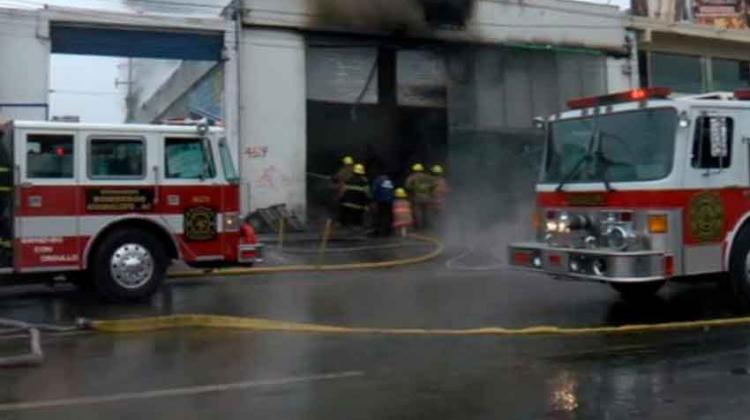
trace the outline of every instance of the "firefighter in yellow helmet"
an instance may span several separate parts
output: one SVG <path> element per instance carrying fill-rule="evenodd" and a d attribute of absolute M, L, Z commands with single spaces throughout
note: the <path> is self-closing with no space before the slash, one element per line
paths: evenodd
<path fill-rule="evenodd" d="M 344 191 L 343 191 L 345 183 L 354 175 L 353 168 L 354 170 L 354 160 L 352 156 L 344 156 L 341 160 L 342 165 L 331 178 L 331 188 L 333 192 L 333 197 L 335 202 L 339 202 Z M 339 211 L 338 218 L 340 221 L 342 217 Z"/>
<path fill-rule="evenodd" d="M 353 174 L 344 184 L 339 202 L 340 210 L 340 223 L 346 227 L 363 227 L 364 215 L 371 201 L 371 195 L 369 182 L 366 176 L 365 166 L 362 164 L 354 164 L 352 170 Z"/>
<path fill-rule="evenodd" d="M 431 194 L 432 188 L 432 178 L 429 174 L 425 173 L 424 165 L 420 163 L 415 163 L 411 168 L 411 173 L 406 179 L 405 184 L 405 188 L 410 197 L 414 219 L 414 224 L 417 229 L 423 229 L 427 227 L 429 223 L 428 218 L 429 211 L 432 198 Z"/>
<path fill-rule="evenodd" d="M 399 232 L 401 236 L 406 236 L 408 228 L 410 228 L 413 224 L 413 217 L 411 204 L 408 199 L 408 194 L 404 188 L 397 188 L 395 191 L 395 199 L 393 205 L 393 227 Z"/>
<path fill-rule="evenodd" d="M 333 187 L 336 192 L 338 199 L 342 193 L 343 185 L 353 176 L 354 162 L 355 164 L 353 157 L 349 156 L 342 157 L 342 165 L 340 169 L 333 175 L 332 179 Z"/>
<path fill-rule="evenodd" d="M 438 225 L 442 224 L 442 220 L 444 215 L 446 203 L 450 189 L 445 174 L 444 168 L 441 165 L 437 164 L 431 167 L 432 178 L 431 197 L 431 212 L 430 217 L 433 222 Z"/>

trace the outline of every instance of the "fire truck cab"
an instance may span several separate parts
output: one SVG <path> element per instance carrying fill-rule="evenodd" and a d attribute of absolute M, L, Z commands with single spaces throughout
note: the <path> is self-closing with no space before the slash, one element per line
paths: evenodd
<path fill-rule="evenodd" d="M 607 282 L 627 298 L 639 298 L 655 293 L 667 280 L 716 273 L 727 273 L 738 297 L 750 302 L 750 91 L 722 92 L 693 96 L 674 97 L 667 88 L 647 88 L 597 97 L 577 99 L 569 102 L 570 109 L 541 120 L 547 134 L 541 177 L 537 185 L 536 237 L 531 241 L 509 246 L 509 261 L 512 266 L 543 272 L 560 278 Z"/>
<path fill-rule="evenodd" d="M 117 125 L 19 121 L 11 121 L 0 125 L 0 272 L 14 279 L 39 276 L 65 274 L 69 279 L 92 284 L 97 292 L 109 298 L 121 300 L 140 299 L 151 295 L 160 285 L 171 262 L 179 259 L 191 266 L 253 264 L 259 257 L 260 246 L 251 227 L 242 224 L 240 217 L 238 176 L 222 130 L 203 126 Z"/>

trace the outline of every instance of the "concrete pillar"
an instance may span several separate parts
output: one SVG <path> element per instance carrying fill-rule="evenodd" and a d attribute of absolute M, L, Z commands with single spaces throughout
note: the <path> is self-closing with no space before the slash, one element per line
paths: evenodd
<path fill-rule="evenodd" d="M 223 72 L 224 82 L 222 111 L 223 109 L 223 120 L 227 142 L 236 166 L 239 162 L 240 138 L 241 124 L 239 114 L 241 93 L 239 88 L 240 86 L 239 74 L 240 66 L 239 59 L 240 53 L 239 49 L 241 44 L 238 41 L 239 34 L 237 32 L 234 20 L 230 25 L 231 27 L 225 33 L 223 57 Z M 246 207 L 246 200 L 242 200 L 243 214 L 250 209 Z"/>
<path fill-rule="evenodd" d="M 304 218 L 306 211 L 306 114 L 305 39 L 301 34 L 291 31 L 259 29 L 243 29 L 240 52 L 241 71 L 240 78 L 241 95 L 240 100 L 241 135 L 239 155 L 243 185 L 242 191 L 243 210 L 249 211 L 283 203 L 300 218 Z"/>
<path fill-rule="evenodd" d="M 34 12 L 10 10 L 2 10 L 0 14 L 0 22 L 13 22 L 2 26 L 6 31 L 0 38 L 0 95 L 0 120 L 11 119 L 45 120 L 47 115 L 50 57 L 50 45 L 48 35 L 48 22 L 42 19 L 38 19 Z"/>

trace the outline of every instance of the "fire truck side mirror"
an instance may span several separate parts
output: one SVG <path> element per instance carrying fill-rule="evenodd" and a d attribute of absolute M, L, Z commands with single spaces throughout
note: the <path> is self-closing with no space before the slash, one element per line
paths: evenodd
<path fill-rule="evenodd" d="M 547 122 L 545 118 L 541 117 L 535 117 L 532 119 L 532 123 L 535 129 L 545 129 L 546 127 Z"/>

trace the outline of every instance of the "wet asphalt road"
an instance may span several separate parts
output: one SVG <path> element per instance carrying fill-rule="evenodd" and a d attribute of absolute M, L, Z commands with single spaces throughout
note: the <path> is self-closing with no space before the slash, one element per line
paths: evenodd
<path fill-rule="evenodd" d="M 343 336 L 210 330 L 181 330 L 125 335 L 82 334 L 44 337 L 47 359 L 42 367 L 0 370 L 0 418 L 59 418 L 82 419 L 119 418 L 199 419 L 212 418 L 301 419 L 581 419 L 684 419 L 747 418 L 750 401 L 744 394 L 750 383 L 750 327 L 614 336 L 556 337 L 427 337 Z M 449 328 L 540 325 L 587 326 L 713 318 L 741 315 L 723 290 L 710 283 L 695 285 L 672 284 L 660 292 L 659 298 L 639 306 L 626 303 L 604 285 L 554 281 L 540 276 L 504 270 L 460 271 L 446 269 L 444 259 L 423 265 L 369 272 L 276 274 L 241 278 L 205 278 L 172 282 L 150 302 L 126 306 L 99 303 L 89 295 L 76 291 L 43 292 L 11 290 L 0 301 L 0 317 L 49 322 L 70 322 L 78 317 L 116 318 L 175 313 L 203 313 L 246 316 L 351 326 Z M 23 340 L 0 340 L 0 353 L 9 354 L 23 350 Z"/>

